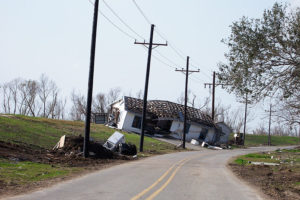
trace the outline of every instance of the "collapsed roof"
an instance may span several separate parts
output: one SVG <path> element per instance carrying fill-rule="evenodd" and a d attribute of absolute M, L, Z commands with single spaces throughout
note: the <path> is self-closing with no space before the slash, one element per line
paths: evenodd
<path fill-rule="evenodd" d="M 167 101 L 159 100 L 150 100 L 147 104 L 147 114 L 157 116 L 158 119 L 179 120 L 181 119 L 184 113 L 184 105 L 179 104 Z M 191 107 L 187 106 L 187 120 L 191 122 L 203 124 L 209 126 L 214 126 L 214 124 L 211 118 L 211 117 L 206 114 L 203 113 L 198 109 Z M 132 112 L 137 113 L 142 113 L 143 107 L 143 100 L 131 97 L 124 96 L 125 109 Z"/>

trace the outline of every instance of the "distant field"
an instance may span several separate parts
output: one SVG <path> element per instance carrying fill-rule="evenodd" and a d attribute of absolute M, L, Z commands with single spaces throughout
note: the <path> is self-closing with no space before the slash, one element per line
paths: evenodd
<path fill-rule="evenodd" d="M 58 141 L 62 135 L 84 135 L 84 122 L 72 121 L 56 120 L 23 116 L 18 115 L 16 116 L 9 116 L 0 116 L 0 141 L 9 142 L 19 144 L 27 144 L 48 149 L 52 148 Z M 158 154 L 170 152 L 174 151 L 174 145 L 173 145 L 147 137 L 145 137 L 144 147 L 145 153 Z M 110 135 L 116 131 L 116 130 L 110 128 L 102 125 L 91 124 L 91 137 L 95 140 L 106 141 Z M 126 141 L 136 145 L 138 149 L 140 136 L 138 134 L 127 133 L 121 132 L 125 135 Z"/>
<path fill-rule="evenodd" d="M 290 145 L 295 145 L 299 144 L 299 139 L 298 137 L 282 136 L 271 136 L 271 145 L 277 146 Z M 268 136 L 266 135 L 254 135 L 248 134 L 246 135 L 245 144 L 247 146 L 254 146 L 263 145 L 267 145 L 268 141 Z"/>

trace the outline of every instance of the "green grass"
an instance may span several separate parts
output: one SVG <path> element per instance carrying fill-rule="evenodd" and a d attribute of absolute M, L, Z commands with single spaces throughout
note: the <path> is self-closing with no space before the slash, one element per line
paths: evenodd
<path fill-rule="evenodd" d="M 257 162 L 261 162 L 278 163 L 287 165 L 291 164 L 291 161 L 293 161 L 293 165 L 300 165 L 300 153 L 299 155 L 300 149 L 283 149 L 281 150 L 277 150 L 273 152 L 269 152 L 267 153 L 263 152 L 259 153 L 252 153 L 244 155 L 242 155 L 238 157 L 234 160 L 234 163 L 239 165 L 248 164 L 249 164 L 248 161 Z"/>
<path fill-rule="evenodd" d="M 300 144 L 300 141 L 299 137 L 283 136 L 271 136 L 271 145 L 275 146 L 294 145 Z M 246 134 L 245 142 L 245 146 L 249 146 L 247 147 L 254 146 L 267 145 L 268 141 L 268 136 L 266 135 L 260 135 Z M 232 140 L 234 134 L 231 134 L 230 137 Z"/>
<path fill-rule="evenodd" d="M 239 165 L 244 165 L 248 162 L 247 161 L 241 158 L 238 158 L 234 160 L 234 164 L 235 163 Z"/>
<path fill-rule="evenodd" d="M 29 161 L 16 162 L 5 159 L 0 159 L 0 181 L 3 182 L 8 185 L 20 185 L 43 180 L 58 177 L 65 176 L 72 172 L 77 172 L 81 170 L 80 168 L 67 168 L 56 166 L 45 164 L 29 162 Z"/>
<path fill-rule="evenodd" d="M 77 121 L 51 120 L 53 119 L 37 118 L 18 115 L 16 116 L 6 117 L 0 116 L 0 141 L 12 142 L 13 143 L 21 144 L 23 143 L 31 145 L 48 149 L 52 148 L 58 141 L 62 135 L 84 135 L 84 123 Z M 174 151 L 174 145 L 169 144 L 149 137 L 145 137 L 144 144 L 144 148 L 146 156 L 148 153 L 156 154 L 166 153 Z M 95 140 L 106 141 L 110 135 L 116 131 L 116 130 L 110 128 L 102 125 L 95 124 L 91 124 L 91 137 Z M 126 142 L 129 142 L 139 147 L 139 142 L 140 138 L 137 134 L 121 132 L 125 135 Z"/>
<path fill-rule="evenodd" d="M 271 145 L 279 146 L 282 145 L 295 145 L 299 144 L 299 139 L 298 137 L 284 136 L 271 136 Z M 266 145 L 268 142 L 268 136 L 266 135 L 256 135 L 246 134 L 246 137 L 245 142 L 246 146 L 251 146 Z"/>
<path fill-rule="evenodd" d="M 264 154 L 250 153 L 252 154 L 248 154 L 243 157 L 248 158 L 259 158 L 268 159 L 272 157 L 269 155 Z"/>

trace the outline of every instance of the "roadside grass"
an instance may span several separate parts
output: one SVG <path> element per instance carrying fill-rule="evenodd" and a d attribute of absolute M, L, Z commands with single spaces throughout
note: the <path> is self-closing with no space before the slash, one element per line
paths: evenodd
<path fill-rule="evenodd" d="M 239 156 L 236 160 L 235 158 L 234 163 L 238 164 L 239 165 L 250 165 L 249 162 L 266 162 L 279 163 L 279 160 L 272 159 L 272 154 L 256 153 L 252 153 L 250 154 Z"/>
<path fill-rule="evenodd" d="M 10 114 L 8 117 L 0 116 L 0 141 L 9 142 L 19 144 L 24 144 L 31 145 L 34 149 L 34 146 L 49 149 L 53 147 L 57 143 L 59 139 L 62 135 L 84 135 L 84 122 L 75 121 L 57 120 L 43 118 L 23 116 L 19 115 L 14 116 Z M 175 146 L 149 137 L 145 137 L 144 143 L 144 147 L 145 151 L 142 155 L 146 156 L 152 154 L 159 154 L 173 152 L 175 151 Z M 95 124 L 91 124 L 91 137 L 95 140 L 105 142 L 116 130 L 103 125 Z M 125 135 L 126 142 L 134 144 L 139 148 L 139 144 L 140 136 L 136 134 L 119 131 Z"/>
<path fill-rule="evenodd" d="M 300 139 L 299 137 L 283 136 L 271 136 L 271 145 L 274 146 L 280 146 L 291 145 L 295 145 L 300 144 Z M 247 147 L 256 146 L 267 145 L 268 143 L 268 136 L 266 135 L 260 135 L 246 134 L 245 142 L 245 146 Z M 230 136 L 230 140 L 231 139 L 235 138 L 232 136 L 235 134 L 231 134 Z M 238 148 L 240 146 L 233 145 L 234 148 Z"/>
<path fill-rule="evenodd" d="M 236 157 L 230 162 L 229 166 L 237 175 L 256 186 L 261 188 L 261 192 L 262 191 L 271 197 L 271 199 L 277 199 L 275 200 L 284 199 L 290 200 L 295 199 L 299 199 L 300 195 L 299 191 L 300 187 L 300 147 L 296 147 L 295 149 L 279 149 L 273 152 L 269 152 L 253 153 Z M 256 162 L 271 163 L 275 163 L 280 164 L 272 166 L 270 165 L 266 165 L 249 163 L 249 161 Z"/>
<path fill-rule="evenodd" d="M 64 176 L 68 175 L 69 173 L 78 172 L 83 169 L 75 167 L 70 168 L 50 165 L 46 164 L 37 163 L 26 161 L 13 161 L 6 159 L 0 158 L 0 182 L 10 186 L 17 185 L 21 185 L 26 184 L 32 182 L 41 181 L 47 179 Z"/>
<path fill-rule="evenodd" d="M 278 149 L 279 150 L 277 150 L 273 152 L 264 153 L 266 152 L 256 153 L 252 153 L 244 155 L 242 155 L 238 157 L 234 160 L 234 163 L 240 165 L 252 165 L 248 163 L 250 162 L 248 161 L 255 162 L 264 162 L 275 163 L 279 163 L 283 165 L 292 163 L 294 165 L 300 165 L 300 149 Z"/>

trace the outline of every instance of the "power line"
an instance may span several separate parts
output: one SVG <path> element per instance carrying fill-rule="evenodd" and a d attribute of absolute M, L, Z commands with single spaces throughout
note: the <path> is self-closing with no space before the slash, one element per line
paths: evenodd
<path fill-rule="evenodd" d="M 110 23 L 117 29 L 125 35 L 130 38 L 135 40 L 136 38 L 125 31 L 118 26 L 113 22 L 99 9 L 98 12 Z M 95 4 L 90 0 L 88 1 L 93 5 Z"/>
<path fill-rule="evenodd" d="M 162 54 L 162 53 L 157 50 L 155 52 L 165 59 L 166 60 L 167 60 L 174 65 L 178 67 L 180 66 L 174 62 L 170 59 Z"/>
<path fill-rule="evenodd" d="M 146 21 L 150 24 L 153 24 L 151 22 L 147 17 L 140 7 L 136 2 L 135 0 L 132 0 L 136 7 L 142 15 Z"/>
<path fill-rule="evenodd" d="M 129 29 L 139 37 L 144 40 L 146 39 L 138 33 L 125 22 L 112 8 L 105 0 L 103 0 L 103 2 L 105 5 L 117 18 Z"/>
<path fill-rule="evenodd" d="M 154 31 L 164 40 L 168 41 L 168 43 L 171 48 L 181 59 L 185 61 L 186 56 L 185 55 L 181 50 L 175 47 L 175 45 L 170 42 L 160 31 L 156 30 Z M 150 25 L 151 23 L 151 22 L 148 17 L 147 17 L 145 13 L 137 3 L 135 0 L 132 0 L 134 4 L 138 10 L 144 18 Z M 195 63 L 199 66 L 202 66 L 198 64 L 200 63 L 195 62 L 195 59 L 192 59 L 194 62 Z M 190 66 L 192 67 L 197 68 L 193 65 Z M 204 74 L 208 77 L 209 77 L 205 72 Z"/>

